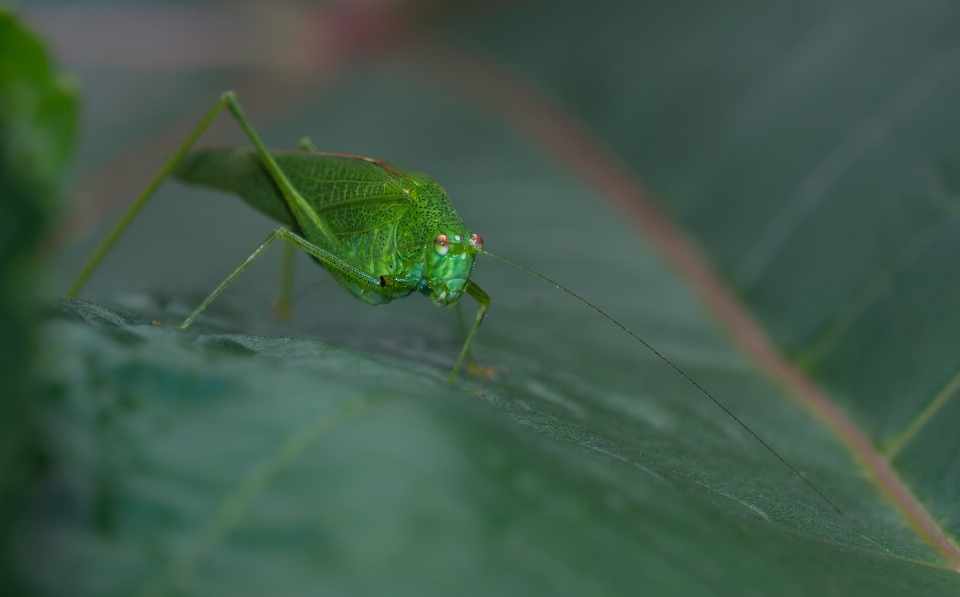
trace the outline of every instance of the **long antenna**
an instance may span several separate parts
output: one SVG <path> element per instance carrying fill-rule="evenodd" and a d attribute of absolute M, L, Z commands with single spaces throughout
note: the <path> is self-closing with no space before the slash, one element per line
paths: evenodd
<path fill-rule="evenodd" d="M 842 516 L 842 511 L 797 470 L 719 401 L 708 392 L 698 383 L 643 339 L 596 306 L 559 283 L 529 268 L 483 250 L 482 253 L 507 264 L 527 272 L 551 284 L 572 296 L 597 312 L 615 325 L 638 341 L 688 381 L 720 408 L 743 428 L 808 486 L 838 513 Z"/>

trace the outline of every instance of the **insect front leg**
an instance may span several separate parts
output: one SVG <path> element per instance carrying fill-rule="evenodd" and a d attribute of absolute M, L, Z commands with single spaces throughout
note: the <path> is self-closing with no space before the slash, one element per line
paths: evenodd
<path fill-rule="evenodd" d="M 330 270 L 334 271 L 360 285 L 367 286 L 373 289 L 379 289 L 381 285 L 380 278 L 369 274 L 351 265 L 335 255 L 310 243 L 298 235 L 284 228 L 279 228 L 267 237 L 201 304 L 179 327 L 186 330 L 204 310 L 252 263 L 276 240 L 283 240 L 317 258 Z"/>
<path fill-rule="evenodd" d="M 467 336 L 458 359 L 453 370 L 447 380 L 449 384 L 453 384 L 461 366 L 468 354 L 470 345 L 485 316 L 490 304 L 490 296 L 471 280 L 465 289 L 468 294 L 478 301 L 480 306 L 477 313 L 475 320 Z"/>
<path fill-rule="evenodd" d="M 468 349 L 465 358 L 465 362 L 467 373 L 471 375 L 479 375 L 492 378 L 497 368 L 478 364 L 473 358 L 472 351 Z M 458 301 L 455 306 L 457 315 L 458 328 L 460 333 L 461 340 L 466 341 L 468 334 L 468 329 L 464 321 L 463 313 L 462 302 Z"/>

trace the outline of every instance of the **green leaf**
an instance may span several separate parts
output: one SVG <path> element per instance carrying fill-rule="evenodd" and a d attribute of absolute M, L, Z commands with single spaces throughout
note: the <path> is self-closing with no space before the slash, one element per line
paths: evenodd
<path fill-rule="evenodd" d="M 53 72 L 43 44 L 11 11 L 0 7 L 0 593 L 9 594 L 19 593 L 10 561 L 9 535 L 18 518 L 24 497 L 43 462 L 43 455 L 38 443 L 35 407 L 38 391 L 34 380 L 27 372 L 35 348 L 32 328 L 37 315 L 37 250 L 52 221 L 66 158 L 74 140 L 78 110 L 75 90 L 67 81 Z"/>
<path fill-rule="evenodd" d="M 352 300 L 306 257 L 298 261 L 301 297 L 289 322 L 270 318 L 279 255 L 259 259 L 188 332 L 151 325 L 154 319 L 176 324 L 275 227 L 235 198 L 169 183 L 95 274 L 85 300 L 57 302 L 44 328 L 44 367 L 60 398 L 49 405 L 45 428 L 55 468 L 22 532 L 22 557 L 34 583 L 53 595 L 277 594 L 900 595 L 956 594 L 960 582 L 946 560 L 886 495 L 840 438 L 743 350 L 685 280 L 575 164 L 560 161 L 556 146 L 504 120 L 512 106 L 463 95 L 429 52 L 412 53 L 359 69 L 272 121 L 252 115 L 269 146 L 290 147 L 307 134 L 323 149 L 371 155 L 435 176 L 489 250 L 557 279 L 636 332 L 725 404 L 842 509 L 841 517 L 687 380 L 596 313 L 543 281 L 494 260 L 478 260 L 473 277 L 494 300 L 476 342 L 476 359 L 497 371 L 492 379 L 464 376 L 451 388 L 442 383 L 460 347 L 455 314 L 417 296 L 376 309 Z M 615 12 L 551 3 L 491 13 L 484 20 L 436 25 L 457 44 L 492 58 L 487 71 L 457 50 L 443 55 L 465 79 L 501 68 L 535 81 L 581 118 L 654 193 L 739 291 L 745 305 L 789 357 L 799 359 L 810 312 L 837 318 L 847 305 L 830 294 L 866 245 L 850 222 L 828 211 L 821 222 L 838 228 L 809 238 L 793 264 L 773 268 L 780 283 L 761 292 L 737 281 L 734 267 L 813 166 L 828 158 L 839 124 L 863 115 L 862 103 L 832 112 L 803 93 L 836 88 L 837 73 L 813 59 L 870 39 L 895 38 L 881 26 L 907 20 L 883 12 L 851 34 L 841 24 L 857 23 L 858 9 L 816 5 L 726 6 L 649 3 Z M 889 371 L 826 359 L 805 366 L 871 435 L 842 375 L 868 381 Z M 911 195 L 895 186 L 919 170 L 890 159 L 869 172 L 885 177 L 890 204 L 909 212 Z M 888 67 L 862 48 L 840 63 L 847 74 Z M 845 217 L 874 211 L 870 192 L 843 191 Z M 96 240 L 94 232 L 64 250 L 65 270 L 74 270 Z M 918 37 L 949 29 L 944 13 L 912 23 Z M 884 327 L 851 335 L 881 351 Z M 916 272 L 928 287 L 945 277 L 932 262 Z M 511 81 L 507 76 L 480 80 L 488 89 Z M 884 88 L 875 81 L 862 95 L 878 98 Z M 549 112 L 549 101 L 519 123 Z M 760 128 L 745 130 L 730 113 Z M 697 78 L 700 66 L 716 80 Z"/>

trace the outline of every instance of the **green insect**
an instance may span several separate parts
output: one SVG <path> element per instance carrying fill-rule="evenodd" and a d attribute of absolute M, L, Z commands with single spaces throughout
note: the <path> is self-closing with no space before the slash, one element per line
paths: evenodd
<path fill-rule="evenodd" d="M 439 306 L 455 306 L 465 293 L 475 298 L 480 306 L 448 381 L 453 383 L 490 303 L 489 295 L 470 279 L 476 255 L 482 251 L 483 239 L 466 227 L 444 190 L 432 177 L 367 157 L 315 151 L 308 139 L 301 142 L 301 151 L 267 151 L 233 92 L 225 93 L 152 180 L 86 262 L 66 294 L 76 297 L 93 271 L 163 180 L 171 174 L 185 181 L 234 192 L 259 211 L 284 225 L 269 236 L 179 327 L 187 328 L 245 268 L 264 252 L 275 240 L 283 240 L 313 256 L 351 295 L 375 306 L 418 292 L 428 295 Z M 235 117 L 254 145 L 254 149 L 213 149 L 187 152 L 224 106 Z M 287 307 L 289 292 L 281 291 L 280 309 Z"/>
<path fill-rule="evenodd" d="M 376 306 L 418 292 L 426 294 L 439 306 L 454 306 L 466 293 L 478 301 L 479 309 L 448 380 L 452 385 L 463 362 L 468 359 L 470 345 L 490 305 L 489 295 L 470 279 L 476 256 L 483 253 L 528 272 L 552 284 L 598 312 L 659 357 L 729 415 L 839 513 L 839 509 L 811 483 L 706 390 L 640 337 L 589 302 L 560 284 L 528 268 L 484 251 L 481 236 L 469 230 L 457 213 L 444 190 L 432 177 L 367 157 L 316 151 L 308 139 L 301 142 L 301 151 L 268 150 L 252 126 L 234 92 L 225 93 L 157 173 L 86 262 L 66 293 L 74 298 L 108 252 L 166 177 L 172 174 L 185 181 L 233 192 L 259 211 L 284 225 L 268 236 L 245 261 L 232 272 L 179 327 L 188 328 L 225 288 L 278 238 L 314 257 L 351 295 Z M 224 107 L 233 115 L 254 145 L 254 149 L 212 149 L 190 152 L 191 147 Z M 281 290 L 280 309 L 289 304 L 291 276 Z"/>

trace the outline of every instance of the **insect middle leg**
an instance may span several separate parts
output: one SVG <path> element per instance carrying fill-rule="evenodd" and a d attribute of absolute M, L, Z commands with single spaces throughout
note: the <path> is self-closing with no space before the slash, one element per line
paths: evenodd
<path fill-rule="evenodd" d="M 251 264 L 276 240 L 283 240 L 317 258 L 330 270 L 335 271 L 356 283 L 374 288 L 379 288 L 381 283 L 379 278 L 362 271 L 329 252 L 312 244 L 298 235 L 284 228 L 279 228 L 272 233 L 223 281 L 179 327 L 186 330 L 204 310 Z"/>
<path fill-rule="evenodd" d="M 292 313 L 292 307 L 294 287 L 295 253 L 296 246 L 288 243 L 284 245 L 284 250 L 281 268 L 279 292 L 274 308 L 275 315 L 279 319 L 288 319 Z M 298 150 L 306 152 L 317 151 L 317 147 L 308 136 L 303 136 L 298 143 Z M 470 362 L 468 357 L 468 367 Z"/>
<path fill-rule="evenodd" d="M 281 320 L 286 320 L 291 316 L 294 290 L 295 266 L 295 253 L 296 247 L 291 244 L 285 244 L 282 258 L 278 296 L 273 308 L 275 316 Z"/>

